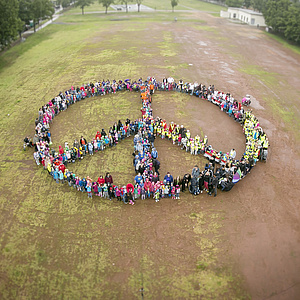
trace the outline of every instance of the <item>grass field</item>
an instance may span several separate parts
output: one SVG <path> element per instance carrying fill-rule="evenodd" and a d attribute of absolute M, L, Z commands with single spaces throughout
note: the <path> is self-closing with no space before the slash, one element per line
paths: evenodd
<path fill-rule="evenodd" d="M 88 200 L 87 196 L 64 185 L 58 185 L 40 168 L 35 165 L 31 150 L 23 152 L 23 137 L 34 133 L 34 122 L 40 107 L 62 91 L 74 86 L 96 80 L 108 79 L 143 78 L 153 75 L 159 79 L 171 75 L 178 79 L 183 74 L 189 75 L 189 61 L 185 56 L 183 46 L 176 38 L 176 32 L 185 28 L 192 28 L 210 36 L 213 41 L 228 43 L 215 27 L 211 27 L 198 17 L 177 10 L 196 10 L 217 13 L 222 7 L 194 0 L 180 1 L 173 14 L 167 12 L 120 14 L 87 14 L 82 16 L 78 8 L 69 10 L 53 24 L 31 36 L 23 43 L 16 46 L 0 56 L 0 144 L 2 156 L 0 162 L 0 225 L 0 299 L 137 299 L 141 297 L 140 288 L 144 287 L 146 299 L 248 299 L 249 295 L 243 284 L 243 278 L 236 273 L 226 246 L 227 237 L 223 226 L 230 218 L 222 208 L 223 200 L 200 200 L 188 195 L 176 205 L 168 201 L 161 207 L 150 201 L 130 207 L 98 199 Z M 97 130 L 107 128 L 120 119 L 124 121 L 127 117 L 134 119 L 140 116 L 139 94 L 121 93 L 113 95 L 88 99 L 76 104 L 55 118 L 51 130 L 55 148 L 66 141 L 71 142 L 82 135 L 91 139 Z M 132 139 L 127 139 L 114 149 L 85 159 L 71 168 L 77 174 L 95 177 L 109 170 L 121 185 L 132 180 Z M 175 173 L 177 167 L 190 169 L 196 163 L 204 165 L 204 159 L 188 156 L 173 145 L 160 143 L 161 150 L 170 154 L 164 163 Z M 168 101 L 175 109 L 174 118 L 184 118 L 187 127 L 195 127 L 194 113 L 187 109 L 186 98 L 181 94 L 156 94 L 156 100 L 166 106 Z M 263 72 L 254 65 L 248 65 L 242 72 L 263 78 L 266 85 L 274 85 L 273 73 Z M 146 0 L 142 3 L 158 10 L 171 10 L 170 1 Z M 86 7 L 85 12 L 104 11 L 96 1 L 92 6 Z M 289 114 L 285 122 L 292 122 Z M 200 133 L 205 132 L 205 128 L 199 128 Z M 175 15 L 181 22 L 174 22 Z"/>
<path fill-rule="evenodd" d="M 139 243 L 145 243 L 144 236 L 132 229 L 132 225 L 143 220 L 129 213 L 127 224 L 121 217 L 123 207 L 100 201 L 91 202 L 83 195 L 77 193 L 64 186 L 57 186 L 44 171 L 34 165 L 31 151 L 22 152 L 22 140 L 25 135 L 32 135 L 34 121 L 40 106 L 64 89 L 97 79 L 117 79 L 145 77 L 154 69 L 176 76 L 186 64 L 177 60 L 179 45 L 174 42 L 172 33 L 155 31 L 146 47 L 145 41 L 138 37 L 150 26 L 165 22 L 173 22 L 174 14 L 163 13 L 151 14 L 130 14 L 130 21 L 120 22 L 125 15 L 117 14 L 111 22 L 111 15 L 98 14 L 74 15 L 79 9 L 69 11 L 55 23 L 29 37 L 26 42 L 11 49 L 0 57 L 1 117 L 0 121 L 2 154 L 5 159 L 1 159 L 1 253 L 0 272 L 6 276 L 0 280 L 0 294 L 2 299 L 35 299 L 48 298 L 55 299 L 104 298 L 137 297 L 143 275 L 143 284 L 147 298 L 168 297 L 175 298 L 200 297 L 213 298 L 224 295 L 240 295 L 239 281 L 225 265 L 218 262 L 218 256 L 223 214 L 212 208 L 207 213 L 199 212 L 195 206 L 170 218 L 170 228 L 186 231 L 187 224 L 193 223 L 199 253 L 195 258 L 192 269 L 182 264 L 175 271 L 169 262 L 158 261 L 151 251 L 140 249 L 134 262 L 126 268 L 119 257 L 121 248 L 133 260 L 129 249 L 139 249 Z M 67 140 L 71 142 L 82 134 L 91 137 L 98 128 L 107 128 L 119 119 L 140 117 L 138 95 L 121 94 L 116 96 L 89 100 L 72 107 L 55 120 L 52 133 L 55 147 Z M 123 183 L 131 181 L 131 141 L 125 141 L 119 148 L 104 155 L 88 159 L 72 169 L 78 174 L 96 176 L 110 168 L 113 175 Z M 216 7 L 190 1 L 186 4 L 215 11 Z M 145 1 L 144 5 L 155 6 L 158 10 L 164 8 L 160 1 Z M 119 285 L 110 279 L 113 274 L 123 274 Z M 99 10 L 99 5 L 95 4 L 84 11 Z M 206 288 L 193 288 L 198 281 Z M 179 252 L 175 249 L 171 257 L 177 257 Z M 189 18 L 188 22 L 200 22 Z M 180 217 L 180 223 L 173 222 Z M 184 107 L 179 108 L 184 115 Z"/>
<path fill-rule="evenodd" d="M 186 0 L 184 1 L 180 1 L 176 7 L 175 5 L 175 10 L 190 10 L 194 9 L 202 11 L 206 11 L 212 13 L 219 13 L 224 7 L 217 5 L 212 4 L 198 0 Z M 170 10 L 172 9 L 170 1 L 145 0 L 141 4 L 156 10 Z M 102 12 L 106 10 L 99 4 L 97 0 L 93 4 L 84 8 L 84 12 Z M 78 14 L 82 12 L 80 7 L 72 9 L 71 14 L 76 13 Z M 133 3 L 129 2 L 127 6 L 135 5 L 134 1 Z M 113 8 L 108 8 L 109 12 L 114 12 Z"/>

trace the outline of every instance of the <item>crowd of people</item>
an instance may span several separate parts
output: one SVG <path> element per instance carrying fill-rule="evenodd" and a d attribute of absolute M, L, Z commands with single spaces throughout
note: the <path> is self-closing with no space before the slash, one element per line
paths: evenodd
<path fill-rule="evenodd" d="M 77 88 L 73 87 L 63 93 L 61 92 L 40 109 L 35 124 L 35 133 L 32 144 L 27 137 L 24 141 L 35 147 L 34 158 L 38 166 L 42 164 L 57 183 L 65 182 L 79 191 L 86 192 L 91 199 L 93 195 L 111 199 L 116 199 L 133 205 L 138 198 L 144 199 L 151 198 L 158 202 L 161 198 L 168 197 L 179 200 L 181 191 L 188 190 L 195 195 L 205 192 L 216 197 L 218 188 L 227 191 L 231 189 L 233 185 L 248 174 L 259 158 L 268 152 L 269 142 L 257 119 L 251 111 L 244 111 L 242 104 L 233 98 L 230 94 L 217 91 L 213 86 L 207 86 L 196 83 L 184 83 L 180 79 L 177 84 L 173 78 L 164 78 L 161 83 L 152 77 L 144 81 L 140 79 L 136 81 L 126 80 L 105 81 L 87 84 Z M 241 159 L 237 161 L 235 148 L 226 153 L 215 150 L 208 142 L 207 135 L 201 139 L 199 135 L 192 137 L 190 131 L 183 126 L 172 122 L 168 124 L 165 120 L 158 117 L 154 118 L 151 107 L 152 97 L 156 90 L 176 91 L 190 94 L 215 104 L 230 117 L 242 125 L 246 139 L 245 151 Z M 140 93 L 142 106 L 141 111 L 142 117 L 133 121 L 127 119 L 123 124 L 120 120 L 114 123 L 107 132 L 103 129 L 98 131 L 93 139 L 88 141 L 82 136 L 71 145 L 67 142 L 57 150 L 51 149 L 52 142 L 50 128 L 53 118 L 73 104 L 86 98 L 125 90 L 130 91 L 136 91 Z M 89 176 L 82 178 L 69 170 L 68 165 L 95 153 L 117 145 L 121 141 L 128 136 L 133 136 L 134 149 L 133 156 L 133 165 L 136 175 L 133 182 L 123 186 L 114 184 L 111 174 L 107 173 L 105 177 L 101 176 L 96 180 L 92 180 Z M 160 164 L 154 142 L 157 137 L 168 139 L 193 155 L 203 154 L 209 161 L 201 172 L 197 165 L 192 170 L 191 174 L 187 173 L 183 177 L 178 176 L 174 178 L 169 172 L 162 179 L 159 172 Z"/>

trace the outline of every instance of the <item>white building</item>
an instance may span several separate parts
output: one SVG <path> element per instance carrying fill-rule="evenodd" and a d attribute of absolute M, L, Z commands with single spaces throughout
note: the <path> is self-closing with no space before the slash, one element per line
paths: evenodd
<path fill-rule="evenodd" d="M 221 11 L 220 14 L 221 17 L 227 18 L 235 20 L 238 20 L 251 26 L 255 26 L 259 27 L 260 26 L 264 27 L 266 26 L 264 18 L 262 14 L 262 13 L 247 9 L 246 9 L 230 7 L 229 6 L 228 11 Z"/>

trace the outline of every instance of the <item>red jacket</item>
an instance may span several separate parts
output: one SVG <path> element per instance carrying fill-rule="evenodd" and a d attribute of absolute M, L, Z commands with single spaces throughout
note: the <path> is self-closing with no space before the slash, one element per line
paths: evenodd
<path fill-rule="evenodd" d="M 104 178 L 100 178 L 100 176 L 97 181 L 100 185 L 103 185 L 105 182 Z"/>
<path fill-rule="evenodd" d="M 128 193 L 131 192 L 133 192 L 134 188 L 133 184 L 129 183 L 128 183 L 126 187 Z"/>
<path fill-rule="evenodd" d="M 148 188 L 150 191 L 152 184 L 150 181 L 147 181 L 144 183 L 144 187 L 147 192 Z"/>
<path fill-rule="evenodd" d="M 63 171 L 61 172 L 64 173 L 66 168 L 63 164 L 62 164 L 59 165 L 59 170 Z"/>

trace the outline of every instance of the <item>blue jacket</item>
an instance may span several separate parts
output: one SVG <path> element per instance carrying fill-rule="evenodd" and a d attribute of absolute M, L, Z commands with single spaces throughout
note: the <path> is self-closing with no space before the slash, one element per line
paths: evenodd
<path fill-rule="evenodd" d="M 58 179 L 58 172 L 59 171 L 55 170 L 53 172 L 53 177 L 54 179 Z"/>
<path fill-rule="evenodd" d="M 138 185 L 142 180 L 143 179 L 141 175 L 136 175 L 134 179 L 135 180 Z"/>
<path fill-rule="evenodd" d="M 164 180 L 166 180 L 167 183 L 172 183 L 173 181 L 173 177 L 174 176 L 170 175 L 171 176 L 165 175 Z"/>
<path fill-rule="evenodd" d="M 156 151 L 152 150 L 151 154 L 152 158 L 157 158 L 158 156 L 158 152 L 155 150 Z"/>

